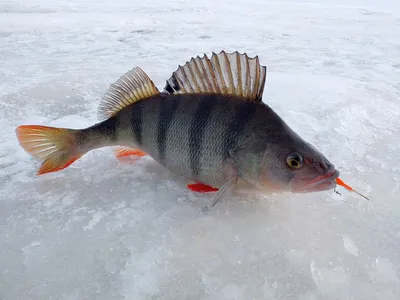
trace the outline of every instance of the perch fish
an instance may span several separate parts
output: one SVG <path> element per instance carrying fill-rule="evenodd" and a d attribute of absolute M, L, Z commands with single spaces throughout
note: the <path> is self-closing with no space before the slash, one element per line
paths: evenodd
<path fill-rule="evenodd" d="M 244 53 L 222 51 L 218 54 L 213 52 L 210 59 L 206 54 L 202 57 L 197 56 L 178 68 L 166 82 L 164 89 L 161 93 L 146 73 L 137 66 L 121 76 L 115 83 L 111 84 L 101 101 L 98 110 L 99 123 L 84 129 L 59 128 L 39 125 L 24 125 L 17 127 L 16 134 L 22 148 L 42 162 L 38 174 L 60 171 L 73 163 L 89 151 L 103 147 L 118 146 L 116 157 L 149 155 L 168 170 L 187 179 L 191 190 L 201 192 L 216 192 L 211 206 L 236 187 L 243 184 L 262 191 L 304 193 L 328 190 L 336 186 L 339 172 L 325 156 L 291 129 L 273 109 L 262 101 L 267 69 L 260 64 L 258 56 L 250 58 Z"/>

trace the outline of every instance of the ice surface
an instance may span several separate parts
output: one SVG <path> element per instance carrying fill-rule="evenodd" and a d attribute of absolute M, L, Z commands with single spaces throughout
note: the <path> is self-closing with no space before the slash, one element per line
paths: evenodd
<path fill-rule="evenodd" d="M 200 299 L 209 300 L 240 299 L 336 299 L 391 300 L 400 299 L 400 38 L 400 4 L 399 0 L 317 1 L 222 1 L 39 0 L 1 0 L 0 5 L 0 183 L 0 299 L 105 299 Z M 339 167 L 343 179 L 360 188 L 372 199 L 371 204 L 341 189 L 341 196 L 331 192 L 302 195 L 283 195 L 223 201 L 207 214 L 200 212 L 213 196 L 196 195 L 185 188 L 185 184 L 147 157 L 132 163 L 118 163 L 109 148 L 93 151 L 62 172 L 42 177 L 34 176 L 39 165 L 18 146 L 13 129 L 20 124 L 43 124 L 79 128 L 96 123 L 96 109 L 100 98 L 110 83 L 134 66 L 141 66 L 161 89 L 173 70 L 192 56 L 222 49 L 257 55 L 269 68 L 264 98 L 295 130 L 321 150 Z"/>

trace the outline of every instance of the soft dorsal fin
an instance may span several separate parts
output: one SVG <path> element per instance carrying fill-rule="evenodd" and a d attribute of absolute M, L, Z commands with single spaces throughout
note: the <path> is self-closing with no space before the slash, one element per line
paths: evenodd
<path fill-rule="evenodd" d="M 109 88 L 103 97 L 98 108 L 98 117 L 101 119 L 109 118 L 127 106 L 140 100 L 159 94 L 160 92 L 145 72 L 140 67 L 136 67 L 121 76 L 115 83 L 111 84 Z"/>
<path fill-rule="evenodd" d="M 258 56 L 253 58 L 249 58 L 246 53 L 242 54 L 237 52 L 229 53 L 222 51 L 218 54 L 213 52 L 210 60 L 205 53 L 201 59 L 199 56 L 193 58 L 184 65 L 178 68 L 167 81 L 163 91 L 172 94 L 216 93 L 239 96 L 249 101 L 261 101 L 266 78 L 267 67 L 260 65 Z"/>

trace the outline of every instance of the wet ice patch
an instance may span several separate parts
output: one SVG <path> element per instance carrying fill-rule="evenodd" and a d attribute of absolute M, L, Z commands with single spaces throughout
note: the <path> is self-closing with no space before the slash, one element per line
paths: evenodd
<path fill-rule="evenodd" d="M 400 293 L 400 289 L 399 270 L 389 259 L 382 257 L 378 257 L 375 261 L 370 267 L 369 272 L 370 282 L 374 285 L 373 294 L 377 299 L 397 300 Z"/>
<path fill-rule="evenodd" d="M 88 223 L 87 225 L 82 228 L 85 230 L 92 230 L 103 218 L 104 217 L 108 214 L 107 213 L 103 211 L 100 211 L 96 212 L 88 212 L 91 213 L 92 218 Z"/>
<path fill-rule="evenodd" d="M 318 265 L 313 259 L 310 265 L 310 269 L 315 283 L 322 294 L 328 295 L 332 295 L 342 290 L 348 283 L 348 276 L 346 270 L 341 266 L 335 266 L 331 263 L 328 263 L 328 266 L 323 267 Z"/>
<path fill-rule="evenodd" d="M 353 255 L 358 256 L 359 254 L 359 250 L 355 243 L 353 239 L 347 235 L 343 235 L 343 245 L 347 252 L 348 252 Z"/>

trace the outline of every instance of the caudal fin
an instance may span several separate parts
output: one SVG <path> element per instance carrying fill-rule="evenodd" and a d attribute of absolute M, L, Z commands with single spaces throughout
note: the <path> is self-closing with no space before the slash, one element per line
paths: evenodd
<path fill-rule="evenodd" d="M 16 134 L 20 144 L 25 151 L 42 161 L 42 164 L 37 174 L 39 175 L 51 172 L 59 171 L 69 166 L 78 159 L 85 153 L 79 153 L 79 149 L 77 145 L 77 134 L 78 130 L 59 128 L 35 125 L 24 125 L 16 128 Z"/>

